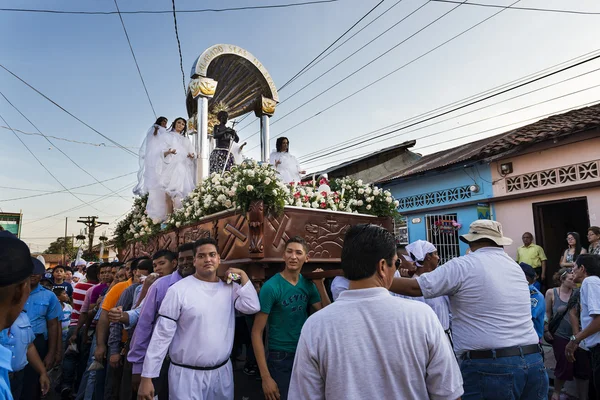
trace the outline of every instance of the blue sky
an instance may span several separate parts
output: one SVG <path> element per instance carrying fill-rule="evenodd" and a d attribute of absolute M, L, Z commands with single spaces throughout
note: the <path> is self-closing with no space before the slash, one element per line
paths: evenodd
<path fill-rule="evenodd" d="M 595 50 L 600 32 L 599 15 L 580 15 L 514 10 L 506 10 L 478 27 L 351 98 L 285 133 L 294 154 L 302 159 L 316 151 L 475 94 Z M 0 11 L 0 62 L 100 132 L 136 152 L 145 132 L 154 119 L 117 15 L 57 15 Z M 186 81 L 194 59 L 206 48 L 217 43 L 235 44 L 253 53 L 266 67 L 279 87 L 379 1 L 342 0 L 332 3 L 290 8 L 219 13 L 177 14 Z M 429 2 L 423 8 L 326 75 L 322 73 L 423 4 L 427 0 L 403 0 L 374 23 L 280 93 L 281 101 L 321 75 L 320 79 L 280 106 L 272 120 L 271 135 L 276 135 L 298 123 L 498 11 L 498 9 L 464 5 L 331 90 L 278 122 L 278 119 L 456 6 L 448 3 Z M 125 198 L 115 196 L 98 184 L 73 191 L 90 206 L 67 193 L 7 201 L 11 199 L 63 189 L 38 163 L 10 131 L 0 127 L 2 150 L 0 161 L 0 208 L 6 212 L 24 211 L 23 237 L 35 251 L 44 249 L 52 239 L 63 234 L 65 217 L 69 217 L 69 233 L 77 234 L 83 226 L 75 223 L 76 217 L 94 215 L 113 225 L 130 208 L 135 174 L 106 182 L 106 186 Z M 304 164 L 310 171 L 407 140 L 417 139 L 416 151 L 426 154 L 502 132 L 545 115 L 600 99 L 598 87 L 528 108 L 533 104 L 600 84 L 600 71 L 581 77 L 432 126 Z M 123 16 L 135 52 L 156 112 L 172 120 L 179 115 L 187 118 L 172 14 Z M 44 134 L 89 143 L 110 143 L 51 104 L 1 69 L 0 89 Z M 87 145 L 54 140 L 55 144 L 100 181 L 137 171 L 137 159 L 118 148 Z M 18 135 L 67 188 L 96 182 L 40 136 Z M 3 8 L 115 11 L 114 2 L 28 1 L 4 0 Z M 598 1 L 522 0 L 516 6 L 554 8 L 600 12 Z M 218 8 L 283 3 L 272 0 L 175 1 L 178 9 Z M 600 62 L 594 62 L 479 105 L 484 106 L 600 67 Z M 13 128 L 32 133 L 36 130 L 4 100 L 0 98 L 0 114 Z M 171 1 L 120 1 L 120 10 L 170 10 Z M 386 0 L 359 27 L 397 2 Z M 259 129 L 258 120 L 238 133 L 244 139 Z M 513 1 L 481 0 L 485 3 L 507 5 Z M 258 136 L 248 139 L 248 149 L 258 144 Z M 252 116 L 244 120 L 237 129 L 256 119 Z M 249 154 L 259 158 L 258 147 Z M 483 132 L 465 139 L 448 140 Z M 453 131 L 419 139 L 449 129 Z M 61 214 L 78 205 L 83 207 Z"/>

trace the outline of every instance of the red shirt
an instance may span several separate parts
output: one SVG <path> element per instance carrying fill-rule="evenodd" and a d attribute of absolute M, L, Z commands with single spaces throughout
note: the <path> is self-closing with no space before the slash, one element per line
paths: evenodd
<path fill-rule="evenodd" d="M 71 321 L 70 326 L 77 326 L 81 308 L 84 301 L 87 290 L 95 285 L 95 283 L 80 282 L 75 285 L 73 292 L 73 309 L 71 317 Z"/>

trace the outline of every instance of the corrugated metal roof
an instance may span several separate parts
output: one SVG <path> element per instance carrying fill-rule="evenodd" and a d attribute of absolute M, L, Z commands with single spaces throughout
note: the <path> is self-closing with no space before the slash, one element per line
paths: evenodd
<path fill-rule="evenodd" d="M 513 130 L 468 144 L 445 150 L 425 156 L 408 168 L 393 173 L 380 179 L 378 183 L 387 182 L 398 178 L 402 178 L 464 162 L 482 160 L 509 154 L 517 149 L 521 150 L 526 146 L 541 142 L 566 136 L 585 130 L 600 127 L 600 103 L 592 106 L 583 108 L 552 116 Z"/>

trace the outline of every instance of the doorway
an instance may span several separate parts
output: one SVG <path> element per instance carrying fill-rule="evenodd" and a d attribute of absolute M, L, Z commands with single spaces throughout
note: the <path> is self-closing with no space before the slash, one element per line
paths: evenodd
<path fill-rule="evenodd" d="M 575 232 L 579 233 L 582 246 L 586 248 L 590 245 L 587 239 L 587 230 L 590 225 L 588 211 L 587 197 L 577 197 L 533 204 L 533 208 L 536 242 L 538 245 L 542 246 L 548 259 L 547 264 L 546 279 L 544 283 L 545 287 L 553 287 L 552 275 L 560 269 L 559 263 L 563 252 L 567 247 L 566 237 L 568 232 Z"/>

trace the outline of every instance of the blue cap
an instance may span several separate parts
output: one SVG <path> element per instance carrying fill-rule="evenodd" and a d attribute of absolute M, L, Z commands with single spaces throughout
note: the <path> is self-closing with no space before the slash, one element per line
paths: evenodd
<path fill-rule="evenodd" d="M 32 274 L 33 275 L 44 275 L 45 273 L 45 267 L 43 263 L 41 261 L 34 257 L 31 257 L 34 267 Z"/>
<path fill-rule="evenodd" d="M 531 278 L 535 278 L 536 274 L 536 273 L 533 267 L 530 265 L 523 262 L 519 263 L 519 264 L 521 267 L 526 276 Z"/>

